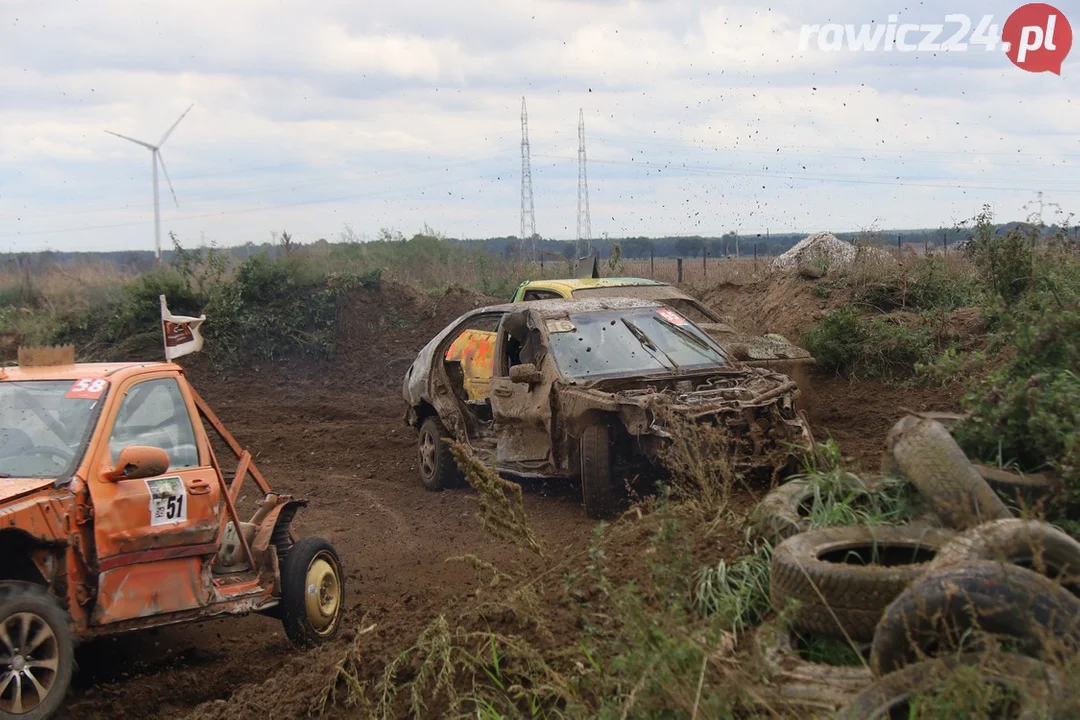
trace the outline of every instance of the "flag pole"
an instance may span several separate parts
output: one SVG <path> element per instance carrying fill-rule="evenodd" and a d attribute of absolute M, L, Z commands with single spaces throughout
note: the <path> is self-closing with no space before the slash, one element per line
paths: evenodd
<path fill-rule="evenodd" d="M 160 300 L 160 323 L 163 339 L 163 343 L 164 359 L 166 363 L 170 362 L 168 350 L 168 340 L 165 322 L 166 308 L 167 308 L 166 297 L 163 293 L 159 298 Z"/>

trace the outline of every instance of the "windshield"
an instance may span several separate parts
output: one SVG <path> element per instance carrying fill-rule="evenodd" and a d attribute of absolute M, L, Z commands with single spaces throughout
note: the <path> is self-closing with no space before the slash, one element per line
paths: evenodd
<path fill-rule="evenodd" d="M 96 398 L 87 397 L 90 393 L 76 391 L 71 380 L 56 381 L 6 382 L 0 383 L 0 477 L 37 478 L 57 478 L 73 470 L 80 456 L 94 411 L 105 395 L 101 391 Z"/>
<path fill-rule="evenodd" d="M 609 311 L 571 315 L 568 320 L 548 320 L 551 350 L 562 373 L 569 380 L 591 379 L 632 374 L 667 373 L 723 366 L 726 362 L 718 346 L 698 328 L 677 313 L 667 308 L 644 308 L 630 311 Z"/>

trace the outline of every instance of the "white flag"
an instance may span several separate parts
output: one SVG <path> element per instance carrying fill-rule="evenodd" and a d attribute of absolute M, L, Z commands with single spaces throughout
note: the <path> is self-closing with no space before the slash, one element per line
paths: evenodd
<path fill-rule="evenodd" d="M 170 361 L 188 354 L 200 351 L 203 345 L 203 339 L 198 329 L 206 318 L 204 314 L 199 317 L 179 316 L 172 315 L 167 308 L 165 295 L 160 296 L 162 324 L 165 342 L 166 359 Z"/>

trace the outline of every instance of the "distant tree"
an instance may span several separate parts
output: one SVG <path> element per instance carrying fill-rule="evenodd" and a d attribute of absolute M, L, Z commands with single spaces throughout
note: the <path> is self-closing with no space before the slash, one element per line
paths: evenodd
<path fill-rule="evenodd" d="M 649 257 L 654 248 L 653 241 L 647 238 L 641 237 L 624 239 L 621 243 L 623 255 L 629 258 L 645 258 Z"/>
<path fill-rule="evenodd" d="M 704 246 L 703 238 L 699 237 L 680 237 L 675 240 L 674 246 L 677 253 L 681 256 L 686 256 L 693 257 L 699 254 L 703 250 Z"/>

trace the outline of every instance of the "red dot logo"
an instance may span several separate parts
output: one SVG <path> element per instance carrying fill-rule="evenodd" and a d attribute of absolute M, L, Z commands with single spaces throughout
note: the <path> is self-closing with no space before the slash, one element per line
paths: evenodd
<path fill-rule="evenodd" d="M 1072 28 L 1064 14 L 1053 6 L 1043 3 L 1031 3 L 1018 8 L 1007 20 L 1001 33 L 1007 57 L 1016 65 L 1027 72 L 1051 72 L 1060 76 L 1062 63 L 1070 51 L 1072 43 Z"/>

